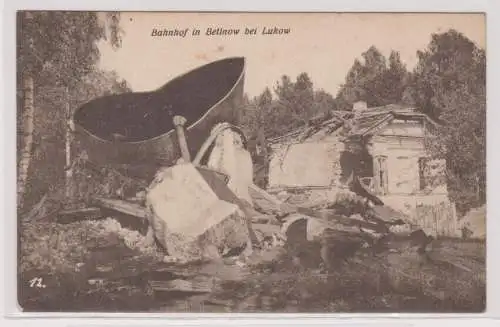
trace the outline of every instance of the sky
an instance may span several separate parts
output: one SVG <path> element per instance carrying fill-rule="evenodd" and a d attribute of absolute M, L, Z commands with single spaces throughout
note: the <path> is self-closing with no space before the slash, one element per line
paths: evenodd
<path fill-rule="evenodd" d="M 100 65 L 103 69 L 114 70 L 131 85 L 133 91 L 151 91 L 163 85 L 172 79 L 204 64 L 227 57 L 242 56 L 246 58 L 245 91 L 251 96 L 259 95 L 266 87 L 272 88 L 284 73 L 294 79 L 302 72 L 308 73 L 316 89 L 322 89 L 335 95 L 355 59 L 374 44 L 387 58 L 392 50 L 399 51 L 402 60 L 410 70 L 415 66 L 417 59 L 416 52 L 426 48 L 431 39 L 431 34 L 445 32 L 453 27 L 484 49 L 486 37 L 485 15 L 478 14 L 441 13 L 437 14 L 393 13 L 200 13 L 124 12 L 121 17 L 121 24 L 124 34 L 121 48 L 115 51 L 106 43 L 100 43 L 101 58 Z M 236 36 L 205 35 L 207 28 L 241 29 L 240 34 Z M 182 30 L 188 29 L 187 36 L 152 36 L 153 29 Z M 291 29 L 288 35 L 262 35 L 263 28 L 271 29 L 275 27 Z M 257 28 L 257 35 L 243 35 L 245 28 Z M 198 28 L 202 33 L 198 36 L 192 36 L 193 28 Z"/>

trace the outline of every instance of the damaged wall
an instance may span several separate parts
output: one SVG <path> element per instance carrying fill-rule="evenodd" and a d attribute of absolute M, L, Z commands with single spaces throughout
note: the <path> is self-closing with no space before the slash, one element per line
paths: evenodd
<path fill-rule="evenodd" d="M 387 193 L 381 196 L 385 204 L 408 215 L 412 222 L 424 229 L 426 233 L 434 235 L 458 236 L 459 232 L 455 207 L 448 197 L 445 174 L 445 161 L 428 159 L 429 155 L 425 148 L 424 137 L 424 127 L 413 122 L 403 123 L 397 122 L 388 126 L 371 138 L 369 148 L 370 154 L 375 158 L 382 156 L 386 157 L 387 181 Z"/>
<path fill-rule="evenodd" d="M 269 168 L 269 187 L 305 187 L 312 186 L 327 187 L 333 184 L 337 184 L 341 177 L 340 158 L 340 154 L 343 149 L 343 144 L 340 142 L 335 142 L 329 141 L 273 145 Z"/>
<path fill-rule="evenodd" d="M 429 155 L 425 148 L 424 137 L 425 133 L 424 126 L 420 123 L 412 121 L 403 122 L 399 120 L 394 120 L 370 139 L 368 149 L 369 153 L 375 158 L 381 156 L 386 157 L 387 171 L 387 194 L 447 193 L 446 182 L 444 178 L 444 170 L 439 168 L 441 165 L 435 160 L 431 161 L 427 159 Z"/>
<path fill-rule="evenodd" d="M 381 197 L 382 201 L 388 206 L 403 213 L 408 216 L 410 222 L 423 229 L 427 234 L 435 236 L 438 235 L 453 237 L 460 236 L 460 229 L 456 212 L 455 204 L 451 202 L 446 194 L 436 194 L 428 195 L 422 194 L 416 195 L 389 195 Z"/>

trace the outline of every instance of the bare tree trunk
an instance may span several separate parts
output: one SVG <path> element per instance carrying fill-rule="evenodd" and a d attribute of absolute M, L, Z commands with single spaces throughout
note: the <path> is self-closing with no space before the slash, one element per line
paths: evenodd
<path fill-rule="evenodd" d="M 65 106 L 66 124 L 65 147 L 66 156 L 65 179 L 65 194 L 66 200 L 70 200 L 73 194 L 72 189 L 72 177 L 73 173 L 72 164 L 71 152 L 72 134 L 74 129 L 71 111 L 69 92 L 68 88 L 65 88 Z"/>
<path fill-rule="evenodd" d="M 261 126 L 258 130 L 258 145 L 260 146 L 264 160 L 264 163 L 267 163 L 268 158 L 267 143 L 264 131 L 264 129 L 261 124 Z"/>
<path fill-rule="evenodd" d="M 475 176 L 475 190 L 476 200 L 479 204 L 481 200 L 481 192 L 480 179 L 478 173 L 476 173 Z"/>
<path fill-rule="evenodd" d="M 28 176 L 29 167 L 31 159 L 31 152 L 33 140 L 33 134 L 34 126 L 33 122 L 34 112 L 34 85 L 33 78 L 29 75 L 24 75 L 23 79 L 23 133 L 22 148 L 20 156 L 18 174 L 18 181 L 17 202 L 18 208 L 23 208 L 24 197 Z"/>

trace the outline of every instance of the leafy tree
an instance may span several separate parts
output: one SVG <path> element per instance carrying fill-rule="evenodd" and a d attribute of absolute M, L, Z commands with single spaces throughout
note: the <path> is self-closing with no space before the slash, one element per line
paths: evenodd
<path fill-rule="evenodd" d="M 307 73 L 301 73 L 297 78 L 294 87 L 294 97 L 295 99 L 294 104 L 295 114 L 304 120 L 308 119 L 315 114 L 314 97 L 314 93 L 313 84 L 310 78 Z"/>
<path fill-rule="evenodd" d="M 254 137 L 253 132 L 257 125 L 257 117 L 256 110 L 257 112 L 257 107 L 253 101 L 247 96 L 249 95 L 245 93 L 243 97 L 242 105 L 238 112 L 238 125 L 240 126 L 247 137 L 250 138 Z"/>
<path fill-rule="evenodd" d="M 354 63 L 347 74 L 346 78 L 346 82 L 342 85 L 337 95 L 336 99 L 339 106 L 341 110 L 349 110 L 352 108 L 352 104 L 357 101 L 366 99 L 366 92 L 364 89 L 363 74 L 364 76 L 364 67 L 358 59 L 355 59 Z"/>
<path fill-rule="evenodd" d="M 257 105 L 261 110 L 264 114 L 269 112 L 272 110 L 273 100 L 273 96 L 270 89 L 266 87 L 262 94 L 257 98 Z M 260 114 L 258 120 L 259 118 L 259 124 L 265 123 L 264 122 L 266 117 L 262 114 Z"/>
<path fill-rule="evenodd" d="M 404 99 L 404 93 L 407 87 L 409 79 L 409 74 L 405 65 L 401 61 L 399 52 L 391 51 L 389 58 L 388 66 L 383 76 L 383 87 L 381 91 L 381 94 L 384 100 L 384 103 L 391 104 L 389 103 L 410 102 L 412 100 Z"/>
<path fill-rule="evenodd" d="M 265 135 L 265 137 L 270 138 L 282 135 L 298 127 L 307 124 L 310 118 L 320 113 L 324 114 L 337 108 L 336 102 L 332 95 L 323 90 L 315 90 L 312 81 L 307 73 L 300 73 L 294 81 L 287 75 L 283 75 L 280 80 L 276 82 L 274 89 L 274 94 L 269 88 L 265 88 L 261 94 L 253 99 L 249 99 L 245 96 L 244 106 L 240 111 L 240 116 L 239 123 L 243 128 L 250 138 L 254 138 L 258 135 Z"/>
<path fill-rule="evenodd" d="M 336 98 L 339 108 L 343 110 L 351 110 L 353 103 L 357 101 L 365 101 L 370 106 L 379 106 L 394 103 L 402 102 L 404 92 L 408 82 L 408 73 L 406 68 L 401 61 L 398 52 L 392 51 L 388 61 L 376 47 L 372 46 L 362 54 L 363 59 L 363 63 L 356 58 L 347 75 L 345 83 L 341 87 Z"/>
<path fill-rule="evenodd" d="M 266 129 L 268 120 L 270 119 L 268 115 L 272 115 L 272 111 L 273 101 L 272 94 L 269 88 L 266 88 L 261 95 L 260 95 L 250 100 L 247 94 L 244 95 L 243 104 L 242 108 L 240 110 L 239 124 L 243 129 L 247 137 L 251 139 L 256 138 L 259 129 Z"/>
<path fill-rule="evenodd" d="M 440 34 L 433 34 L 431 41 L 426 50 L 417 52 L 419 60 L 414 72 L 412 87 L 414 88 L 414 95 L 417 105 L 426 113 L 435 119 L 439 119 L 443 105 L 443 97 L 446 97 L 447 91 L 453 89 L 462 84 L 467 84 L 470 89 L 475 87 L 473 80 L 477 79 L 480 86 L 484 75 L 478 70 L 480 63 L 480 51 L 473 42 L 460 33 L 454 30 Z"/>
<path fill-rule="evenodd" d="M 35 96 L 36 110 L 34 114 L 34 127 L 32 152 L 32 164 L 30 170 L 29 182 L 26 191 L 26 201 L 33 201 L 48 192 L 53 195 L 61 191 L 65 176 L 65 144 L 67 117 L 67 105 L 72 112 L 82 104 L 93 98 L 108 94 L 126 92 L 130 90 L 124 81 L 117 78 L 115 80 L 116 73 L 103 71 L 93 71 L 86 76 L 82 77 L 76 88 L 66 90 L 59 88 L 55 89 L 49 86 L 39 86 Z M 81 151 L 79 144 L 72 140 L 72 158 Z"/>
<path fill-rule="evenodd" d="M 363 99 L 368 103 L 375 106 L 386 104 L 386 99 L 383 97 L 387 90 L 384 80 L 387 70 L 386 63 L 386 59 L 376 47 L 372 46 L 362 54 L 364 61 L 364 68 L 363 73 L 364 82 L 363 87 L 366 92 L 366 99 Z"/>
<path fill-rule="evenodd" d="M 292 104 L 294 99 L 294 84 L 291 79 L 288 75 L 283 75 L 281 78 L 280 82 L 276 82 L 275 86 L 274 91 L 277 96 L 278 101 L 282 103 L 285 106 L 289 105 L 288 106 Z"/>
<path fill-rule="evenodd" d="M 436 156 L 446 159 L 447 163 L 448 183 L 453 200 L 457 202 L 459 210 L 463 211 L 472 206 L 478 205 L 485 202 L 486 164 L 486 137 L 485 133 L 486 125 L 486 86 L 485 71 L 486 63 L 484 50 L 479 48 L 462 34 L 453 29 L 445 33 L 432 35 L 431 41 L 427 49 L 418 53 L 419 61 L 413 75 L 414 97 L 421 111 L 441 122 L 442 127 L 438 129 L 437 135 L 428 142 Z"/>
<path fill-rule="evenodd" d="M 317 90 L 314 94 L 314 105 L 315 107 L 314 112 L 318 114 L 327 114 L 331 111 L 337 109 L 337 104 L 334 97 L 329 93 L 323 90 Z"/>
<path fill-rule="evenodd" d="M 33 120 L 36 115 L 35 108 L 40 106 L 35 101 L 40 99 L 40 95 L 51 96 L 63 101 L 72 97 L 64 90 L 76 91 L 86 83 L 81 80 L 96 70 L 95 65 L 99 58 L 98 41 L 109 40 L 115 48 L 120 46 L 119 13 L 78 12 L 46 11 L 20 11 L 17 16 L 17 62 L 18 126 L 22 137 L 18 138 L 19 159 L 18 180 L 18 207 L 23 207 L 24 196 L 28 180 L 28 173 L 33 151 L 33 136 L 36 127 Z M 42 114 L 52 118 L 56 110 L 63 110 L 64 106 L 49 107 Z M 59 131 L 52 130 L 53 135 Z M 37 131 L 38 135 L 44 134 Z"/>
<path fill-rule="evenodd" d="M 300 73 L 297 77 L 295 82 L 292 82 L 290 78 L 286 75 L 282 76 L 281 83 L 276 83 L 275 92 L 277 96 L 277 103 L 273 110 L 275 111 L 275 116 L 279 116 L 279 121 L 275 121 L 278 123 L 281 122 L 282 127 L 280 130 L 286 131 L 305 124 L 307 121 L 314 113 L 315 108 L 314 103 L 314 93 L 313 84 L 307 73 Z"/>
<path fill-rule="evenodd" d="M 99 59 L 98 41 L 109 39 L 114 48 L 121 46 L 121 31 L 119 27 L 119 13 L 112 12 L 104 14 L 93 12 L 73 11 L 69 12 L 59 11 L 40 11 L 32 12 L 24 11 L 18 13 L 17 19 L 18 29 L 17 57 L 18 73 L 27 74 L 37 77 L 47 64 L 55 68 L 57 85 L 70 86 L 77 81 L 79 77 L 90 73 L 94 68 L 95 64 Z"/>

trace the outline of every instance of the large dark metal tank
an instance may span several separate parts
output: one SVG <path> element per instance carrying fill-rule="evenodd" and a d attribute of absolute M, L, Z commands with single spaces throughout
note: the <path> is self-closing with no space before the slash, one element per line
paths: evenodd
<path fill-rule="evenodd" d="M 171 166 L 181 155 L 176 134 L 173 124 L 173 116 L 182 115 L 187 119 L 186 128 L 186 136 L 190 152 L 193 157 L 209 134 L 211 129 L 216 123 L 223 122 L 236 123 L 238 109 L 241 107 L 243 97 L 245 62 L 244 58 L 234 57 L 213 62 L 195 69 L 170 81 L 155 91 L 147 92 L 135 92 L 101 97 L 87 103 L 78 109 L 73 116 L 78 140 L 87 152 L 90 161 L 99 164 L 121 165 L 130 167 Z"/>

